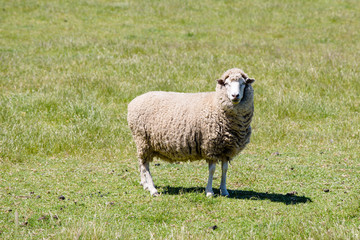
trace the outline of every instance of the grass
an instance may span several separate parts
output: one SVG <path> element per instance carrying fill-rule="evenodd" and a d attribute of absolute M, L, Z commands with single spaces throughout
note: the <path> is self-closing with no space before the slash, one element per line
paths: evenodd
<path fill-rule="evenodd" d="M 342 1 L 197 1 L 79 1 L 3 1 L 0 12 L 0 239 L 59 239 L 354 239 L 360 236 L 360 158 L 359 154 L 360 124 L 359 22 L 360 4 L 356 0 Z M 154 199 L 139 186 L 136 151 L 126 120 L 127 104 L 138 95 L 151 90 L 194 92 L 214 90 L 216 80 L 227 68 L 241 67 L 255 80 L 255 112 L 251 144 L 233 161 L 229 171 L 228 182 L 231 197 L 206 198 L 204 192 L 207 179 L 206 162 L 171 164 L 157 161 L 151 167 L 155 183 L 162 195 Z M 218 166 L 213 187 L 220 183 Z"/>

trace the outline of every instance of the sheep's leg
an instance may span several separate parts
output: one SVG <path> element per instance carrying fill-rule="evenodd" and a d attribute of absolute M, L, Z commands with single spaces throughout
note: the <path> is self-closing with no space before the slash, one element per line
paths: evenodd
<path fill-rule="evenodd" d="M 209 197 L 214 196 L 214 193 L 212 187 L 213 176 L 215 172 L 216 164 L 215 162 L 209 162 L 209 173 L 208 182 L 206 188 L 206 196 Z"/>
<path fill-rule="evenodd" d="M 141 158 L 139 161 L 139 165 L 140 177 L 141 179 L 140 184 L 143 186 L 144 190 L 147 190 L 147 187 L 145 174 L 146 170 L 144 166 L 141 162 Z"/>
<path fill-rule="evenodd" d="M 220 194 L 223 196 L 229 196 L 229 194 L 226 188 L 226 175 L 228 168 L 228 161 L 222 161 L 222 173 L 220 187 Z"/>
<path fill-rule="evenodd" d="M 154 185 L 151 174 L 150 173 L 149 166 L 149 162 L 142 163 L 140 160 L 140 166 L 141 184 L 142 184 L 144 189 L 147 190 L 149 190 L 151 195 L 153 196 L 157 196 L 159 195 Z"/>

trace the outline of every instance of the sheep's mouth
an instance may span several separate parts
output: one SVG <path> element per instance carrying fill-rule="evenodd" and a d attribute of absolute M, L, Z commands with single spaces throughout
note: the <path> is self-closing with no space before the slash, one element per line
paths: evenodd
<path fill-rule="evenodd" d="M 240 99 L 235 99 L 231 100 L 234 105 L 238 104 L 240 101 Z"/>

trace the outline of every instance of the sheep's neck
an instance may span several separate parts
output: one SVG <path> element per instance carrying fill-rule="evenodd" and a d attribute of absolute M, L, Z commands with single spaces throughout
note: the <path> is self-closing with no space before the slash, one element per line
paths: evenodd
<path fill-rule="evenodd" d="M 227 97 L 221 94 L 217 94 L 216 103 L 217 106 L 221 113 L 227 116 L 228 117 L 232 116 L 236 116 L 240 114 L 251 112 L 252 105 L 242 101 L 241 102 L 237 104 L 233 104 Z"/>

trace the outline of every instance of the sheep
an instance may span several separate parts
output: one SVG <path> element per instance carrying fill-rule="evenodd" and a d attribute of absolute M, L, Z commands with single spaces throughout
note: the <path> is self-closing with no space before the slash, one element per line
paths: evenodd
<path fill-rule="evenodd" d="M 208 163 L 209 169 L 208 181 L 205 190 L 206 196 L 213 196 L 212 182 L 217 161 L 222 163 L 222 173 L 219 193 L 223 196 L 229 196 L 226 186 L 226 176 L 229 162 L 250 142 L 251 128 L 250 124 L 252 119 L 254 109 L 253 98 L 253 89 L 251 85 L 255 80 L 248 77 L 240 68 L 233 68 L 226 71 L 217 82 L 215 92 L 186 93 L 156 91 L 146 93 L 135 98 L 129 103 L 127 120 L 136 146 L 141 180 L 140 184 L 154 196 L 159 196 L 158 192 L 154 185 L 148 164 L 156 157 L 169 162 L 194 161 L 204 159 Z"/>

